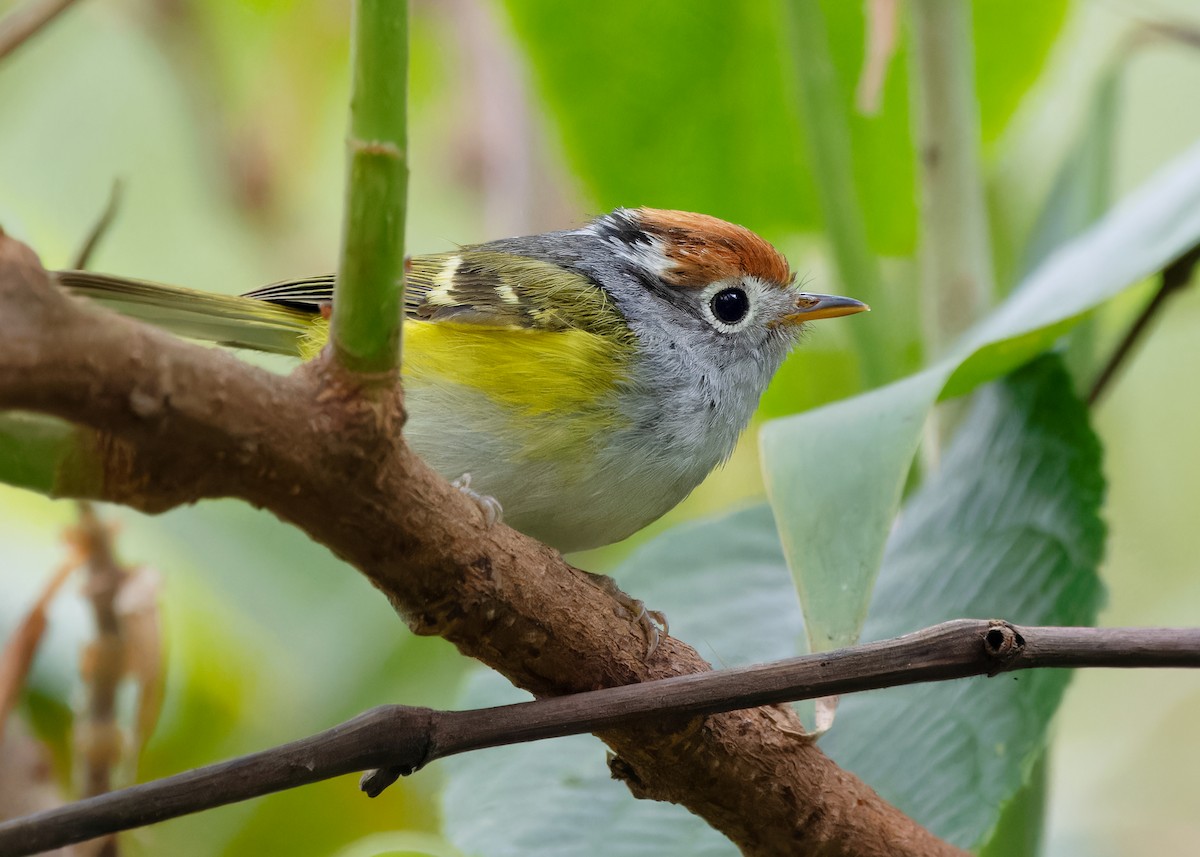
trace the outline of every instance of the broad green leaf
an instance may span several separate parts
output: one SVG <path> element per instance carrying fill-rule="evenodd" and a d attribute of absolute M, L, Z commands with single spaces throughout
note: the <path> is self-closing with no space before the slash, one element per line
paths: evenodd
<path fill-rule="evenodd" d="M 441 800 L 445 834 L 463 853 L 475 857 L 589 857 L 600 854 L 623 857 L 663 857 L 668 854 L 695 857 L 735 857 L 737 851 L 728 840 L 683 808 L 672 804 L 637 800 L 607 770 L 605 746 L 592 736 L 580 735 L 527 745 L 483 750 L 446 761 L 447 783 Z M 475 706 L 517 701 L 522 697 L 506 694 L 494 677 L 480 672 L 471 683 L 464 704 Z"/>
<path fill-rule="evenodd" d="M 1047 56 L 1067 16 L 1068 4 L 1064 2 L 1041 2 L 1034 4 L 1014 4 L 1005 0 L 974 0 L 972 15 L 972 25 L 976 59 L 975 63 L 976 91 L 980 106 L 981 136 L 985 146 L 998 139 L 1027 91 L 1035 83 Z"/>
<path fill-rule="evenodd" d="M 923 625 L 958 617 L 1004 617 L 1023 624 L 1092 625 L 1103 593 L 1097 573 L 1106 531 L 1099 517 L 1104 491 L 1099 444 L 1088 425 L 1087 415 L 1057 357 L 1045 357 L 980 393 L 944 458 L 941 469 L 910 499 L 892 536 L 864 632 L 865 639 L 889 638 Z M 889 689 L 843 699 L 838 726 L 822 744 L 835 759 L 863 777 L 896 805 L 959 846 L 983 845 L 997 823 L 1001 808 L 1018 793 L 1044 749 L 1047 727 L 1070 677 L 1067 671 L 1039 670 L 1013 675 Z"/>
<path fill-rule="evenodd" d="M 569 159 L 600 206 L 648 204 L 697 210 L 733 219 L 771 234 L 817 228 L 821 222 L 797 99 L 790 82 L 780 3 L 694 0 L 688 4 L 615 0 L 601 4 L 564 3 L 553 0 L 509 0 L 507 6 L 517 35 L 532 66 L 534 79 L 557 123 Z M 907 109 L 907 74 L 903 45 L 890 66 L 879 114 L 867 118 L 853 111 L 853 89 L 863 64 L 864 27 L 863 4 L 829 0 L 823 3 L 839 99 L 849 119 L 857 191 L 865 209 L 868 238 L 876 252 L 907 254 L 915 245 L 914 160 Z M 1065 1 L 1014 4 L 998 0 L 979 0 L 975 5 L 979 95 L 985 141 L 995 139 L 1037 73 L 1064 17 Z"/>
<path fill-rule="evenodd" d="M 1047 750 L 1036 763 L 1027 781 L 1003 809 L 995 830 L 980 853 L 980 857 L 1036 857 L 1040 852 L 1045 826 L 1048 772 Z"/>
<path fill-rule="evenodd" d="M 887 537 L 927 414 L 935 401 L 968 392 L 983 382 L 1002 375 L 1050 347 L 1089 311 L 1168 264 L 1200 239 L 1200 146 L 1196 146 L 1113 209 L 1099 224 L 1050 256 L 996 311 L 966 335 L 949 356 L 916 375 L 841 403 L 765 424 L 761 435 L 764 478 L 807 620 L 810 644 L 818 650 L 850 644 L 859 636 Z"/>
<path fill-rule="evenodd" d="M 940 383 L 926 371 L 869 393 L 801 415 L 767 423 L 761 433 L 764 479 L 805 616 L 809 650 L 820 651 L 853 644 L 865 615 L 887 532 L 900 501 L 907 468 L 917 449 L 924 419 L 935 401 Z M 879 533 L 876 553 L 863 551 L 864 541 Z"/>
<path fill-rule="evenodd" d="M 902 633 L 948 618 L 1004 616 L 1029 624 L 1086 624 L 1094 619 L 1100 588 L 1095 573 L 1104 533 L 1097 516 L 1103 492 L 1098 445 L 1087 426 L 1085 409 L 1072 397 L 1068 380 L 1053 360 L 1044 360 L 985 392 L 968 416 L 939 476 L 913 497 L 891 544 L 866 633 L 871 639 Z M 821 741 L 832 756 L 934 832 L 964 846 L 982 846 L 1005 808 L 1017 798 L 1045 744 L 1049 722 L 1067 678 L 1060 670 L 857 694 L 844 699 L 836 729 Z M 607 854 L 735 854 L 733 847 L 679 807 L 635 800 L 605 771 L 603 746 L 592 737 L 580 737 L 473 753 L 446 760 L 447 789 L 442 798 L 447 834 L 467 855 L 590 855 L 602 841 Z M 673 630 L 721 668 L 794 656 L 803 629 L 769 508 L 758 506 L 672 529 L 634 554 L 616 574 L 624 587 L 670 615 Z M 495 674 L 479 672 L 460 704 L 476 708 L 523 698 Z"/>
<path fill-rule="evenodd" d="M 786 95 L 779 19 L 773 4 L 701 0 L 687 5 L 616 0 L 602 4 L 561 3 L 554 0 L 522 0 L 508 4 L 515 30 L 532 65 L 536 82 L 559 127 L 567 154 L 602 208 L 641 203 L 713 213 L 763 228 L 799 223 L 812 226 L 819 220 L 811 180 L 802 162 L 798 106 Z"/>

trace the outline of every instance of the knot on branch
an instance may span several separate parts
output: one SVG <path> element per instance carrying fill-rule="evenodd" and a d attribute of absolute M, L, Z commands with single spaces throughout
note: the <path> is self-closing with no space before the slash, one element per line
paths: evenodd
<path fill-rule="evenodd" d="M 335 357 L 332 348 L 326 347 L 317 357 L 295 370 L 297 378 L 311 387 L 314 402 L 334 424 L 329 426 L 346 440 L 373 445 L 398 442 L 406 417 L 398 369 L 372 375 L 347 370 Z"/>
<path fill-rule="evenodd" d="M 610 771 L 611 778 L 625 784 L 637 799 L 655 799 L 654 795 L 650 793 L 637 772 L 632 765 L 614 753 L 607 753 L 607 764 Z"/>
<path fill-rule="evenodd" d="M 987 657 L 994 662 L 994 666 L 988 671 L 988 676 L 994 676 L 1011 668 L 1024 651 L 1025 641 L 1023 637 L 1012 624 L 1002 620 L 991 620 L 988 629 L 982 636 L 984 651 Z"/>

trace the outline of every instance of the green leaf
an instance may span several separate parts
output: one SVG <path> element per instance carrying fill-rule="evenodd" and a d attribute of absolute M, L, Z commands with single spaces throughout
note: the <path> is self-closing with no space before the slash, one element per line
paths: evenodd
<path fill-rule="evenodd" d="M 1005 0 L 974 0 L 972 12 L 972 25 L 975 48 L 975 88 L 980 105 L 981 135 L 985 146 L 1000 137 L 1024 95 L 1036 81 L 1052 46 L 1067 17 L 1068 3 L 1057 0 L 1032 4 L 1014 4 Z"/>
<path fill-rule="evenodd" d="M 1106 534 L 1098 515 L 1104 495 L 1100 447 L 1058 357 L 1045 357 L 980 393 L 947 452 L 940 470 L 911 498 L 888 545 L 884 571 L 875 592 L 864 638 L 882 639 L 950 618 L 1003 616 L 1024 624 L 1088 625 L 1094 622 L 1103 591 L 1096 573 Z M 982 844 L 996 824 L 1000 809 L 1018 792 L 1044 748 L 1047 727 L 1070 677 L 1067 671 L 1038 670 L 1012 675 L 890 689 L 844 699 L 837 727 L 822 744 L 832 757 L 865 779 L 889 800 L 952 842 L 965 847 Z"/>
<path fill-rule="evenodd" d="M 600 206 L 648 204 L 702 211 L 741 222 L 772 235 L 820 226 L 813 173 L 784 46 L 782 13 L 779 3 L 730 3 L 723 0 L 694 0 L 686 5 L 615 0 L 601 4 L 562 3 L 555 0 L 509 0 L 507 5 L 517 35 L 532 66 L 535 81 L 558 126 L 569 159 Z M 836 97 L 848 117 L 857 195 L 863 201 L 869 242 L 878 253 L 906 254 L 915 244 L 914 159 L 907 108 L 907 81 L 903 46 L 891 64 L 878 116 L 857 115 L 852 105 L 852 90 L 862 67 L 864 36 L 863 4 L 829 0 L 822 3 L 837 84 Z M 1058 0 L 1027 4 L 982 0 L 976 3 L 980 106 L 985 140 L 996 138 L 1039 69 L 1062 21 L 1066 3 Z"/>
<path fill-rule="evenodd" d="M 1039 854 L 1044 831 L 1047 793 L 1047 760 L 1045 751 L 1035 765 L 1026 783 L 1004 808 L 995 830 L 980 852 L 980 857 L 1035 857 Z"/>
<path fill-rule="evenodd" d="M 927 413 L 937 399 L 957 396 L 1007 372 L 1049 348 L 1088 312 L 1166 265 L 1200 240 L 1200 146 L 1193 148 L 1120 204 L 1099 224 L 1050 256 L 994 313 L 966 335 L 950 356 L 916 375 L 832 406 L 767 423 L 761 434 L 764 478 L 807 620 L 810 643 L 815 650 L 848 645 L 858 637 L 884 547 Z"/>
<path fill-rule="evenodd" d="M 607 768 L 605 748 L 595 737 L 581 735 L 521 746 L 485 750 L 446 760 L 447 782 L 441 805 L 446 835 L 462 852 L 476 857 L 588 857 L 600 853 L 614 857 L 663 857 L 670 854 L 694 857 L 735 857 L 737 851 L 730 842 L 695 816 L 675 804 L 635 800 L 623 784 L 613 779 Z M 517 701 L 521 697 L 500 695 L 505 690 L 489 675 L 479 673 L 471 683 L 466 699 L 470 705 Z"/>
<path fill-rule="evenodd" d="M 677 4 L 616 0 L 603 4 L 566 4 L 549 0 L 523 0 L 508 4 L 515 29 L 532 64 L 536 82 L 558 125 L 569 157 L 601 206 L 644 204 L 709 212 L 763 227 L 784 223 L 783 212 L 799 223 L 816 224 L 817 212 L 811 181 L 799 155 L 802 145 L 796 104 L 785 95 L 779 21 L 771 4 L 738 4 L 712 0 L 699 0 L 684 11 Z"/>
<path fill-rule="evenodd" d="M 867 628 L 871 638 L 906 632 L 950 617 L 1004 615 L 1032 625 L 1092 622 L 1101 591 L 1095 572 L 1105 531 L 1097 516 L 1103 493 L 1098 445 L 1057 361 L 1045 359 L 985 392 L 969 414 L 939 476 L 914 496 L 892 541 Z M 938 834 L 967 847 L 982 844 L 1021 789 L 1045 744 L 1047 729 L 1068 675 L 1060 670 L 857 694 L 844 699 L 836 727 L 822 742 L 833 757 Z M 593 854 L 601 841 L 607 854 L 734 854 L 734 849 L 695 817 L 671 805 L 634 800 L 605 770 L 603 746 L 588 736 L 477 752 L 448 760 L 443 808 L 447 834 L 465 853 L 481 855 Z M 672 631 L 721 667 L 792 657 L 803 630 L 769 509 L 758 506 L 716 518 L 677 527 L 637 551 L 616 573 L 625 588 L 670 614 Z M 474 707 L 514 701 L 524 696 L 492 673 L 475 674 L 462 705 Z"/>

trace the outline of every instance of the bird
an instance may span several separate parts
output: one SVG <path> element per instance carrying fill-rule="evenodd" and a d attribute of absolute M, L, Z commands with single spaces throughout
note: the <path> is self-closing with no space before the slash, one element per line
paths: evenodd
<path fill-rule="evenodd" d="M 673 508 L 730 455 L 770 381 L 810 321 L 854 314 L 870 308 L 851 298 L 802 292 L 785 256 L 751 230 L 709 215 L 641 207 L 616 209 L 574 229 L 503 239 L 405 260 L 403 384 L 408 420 L 403 430 L 408 444 L 438 472 L 502 515 L 507 524 L 565 553 L 604 546 L 629 537 Z M 71 292 L 188 337 L 245 349 L 310 359 L 328 342 L 333 275 L 283 281 L 235 297 L 86 271 L 64 270 L 56 278 Z"/>

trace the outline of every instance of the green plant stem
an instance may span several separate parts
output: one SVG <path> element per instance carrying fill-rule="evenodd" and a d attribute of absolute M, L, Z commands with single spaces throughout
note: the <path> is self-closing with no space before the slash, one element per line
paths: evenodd
<path fill-rule="evenodd" d="M 913 42 L 913 93 L 920 180 L 920 264 L 926 356 L 933 359 L 985 313 L 994 295 L 994 272 L 980 162 L 980 130 L 975 85 L 970 3 L 953 0 L 913 0 L 911 7 Z"/>
<path fill-rule="evenodd" d="M 865 221 L 854 184 L 850 130 L 847 114 L 849 99 L 842 99 L 829 47 L 826 25 L 817 0 L 787 0 L 785 18 L 790 35 L 790 55 L 793 59 L 798 91 L 820 204 L 840 281 L 858 298 L 870 304 L 879 303 L 882 292 L 882 280 L 877 260 L 868 243 Z M 892 377 L 881 347 L 882 340 L 867 324 L 846 326 L 855 339 L 866 386 L 876 386 Z"/>
<path fill-rule="evenodd" d="M 43 415 L 6 412 L 0 414 L 0 480 L 10 485 L 29 489 L 48 496 L 76 495 L 89 496 L 101 486 L 101 467 L 87 431 L 55 418 Z"/>
<path fill-rule="evenodd" d="M 388 373 L 400 366 L 402 327 L 403 257 L 408 172 L 406 122 L 408 9 L 406 0 L 359 0 L 354 4 L 353 45 L 353 73 L 346 206 L 330 336 L 336 358 L 349 370 L 367 374 Z"/>

